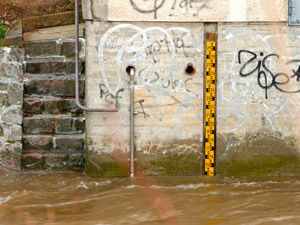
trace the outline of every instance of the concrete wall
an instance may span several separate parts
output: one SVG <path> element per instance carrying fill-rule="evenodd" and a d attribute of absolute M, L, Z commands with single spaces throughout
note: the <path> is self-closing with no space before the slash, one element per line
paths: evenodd
<path fill-rule="evenodd" d="M 103 1 L 85 1 L 85 18 L 93 21 L 87 22 L 86 96 L 88 107 L 118 107 L 119 113 L 88 113 L 86 141 L 87 153 L 87 173 L 100 176 L 120 176 L 129 174 L 130 109 L 130 81 L 125 69 L 130 65 L 136 68 L 134 91 L 135 102 L 134 139 L 138 169 L 142 173 L 156 175 L 202 175 L 203 151 L 203 56 L 204 36 L 205 32 L 218 32 L 218 68 L 217 79 L 218 83 L 217 114 L 217 167 L 219 174 L 238 175 L 242 174 L 257 175 L 299 174 L 298 123 L 300 71 L 299 28 L 287 26 L 287 1 L 196 1 L 125 1 L 121 6 L 117 0 Z M 192 75 L 185 72 L 188 65 L 192 65 L 196 72 Z M 151 4 L 156 4 L 155 10 L 151 10 Z M 205 23 L 213 21 L 219 22 L 213 24 Z"/>
<path fill-rule="evenodd" d="M 251 169 L 249 173 L 260 168 L 266 173 L 299 174 L 299 162 L 294 158 L 299 156 L 299 113 L 300 87 L 299 83 L 300 67 L 300 36 L 298 27 L 289 27 L 284 23 L 271 24 L 261 23 L 251 23 L 243 24 L 221 23 L 218 28 L 219 38 L 219 53 L 218 60 L 219 64 L 218 79 L 218 145 L 219 172 L 223 167 L 222 160 L 226 163 L 230 162 L 230 168 L 225 167 L 226 170 L 239 170 L 240 162 L 247 162 Z M 260 62 L 264 65 L 260 70 L 256 69 Z M 250 62 L 255 55 L 256 59 Z M 290 164 L 286 169 L 285 164 Z M 226 173 L 230 171 L 222 171 Z"/>
<path fill-rule="evenodd" d="M 124 1 L 116 0 L 83 0 L 83 15 L 85 19 L 93 20 L 116 21 L 159 21 L 182 22 L 188 22 L 193 21 L 200 22 L 212 22 L 221 21 L 225 22 L 250 21 L 288 21 L 288 0 L 203 0 L 155 0 L 151 1 L 137 0 L 128 0 Z"/>

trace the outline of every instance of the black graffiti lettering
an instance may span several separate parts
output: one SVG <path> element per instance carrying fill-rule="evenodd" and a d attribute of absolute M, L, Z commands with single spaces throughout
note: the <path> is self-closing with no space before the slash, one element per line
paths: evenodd
<path fill-rule="evenodd" d="M 164 88 L 168 88 L 170 85 L 171 84 L 170 80 L 167 80 L 167 84 L 166 86 L 163 82 L 162 84 L 163 89 Z M 163 81 L 163 80 L 162 79 L 162 81 Z"/>
<path fill-rule="evenodd" d="M 154 19 L 157 19 L 157 13 L 160 8 L 164 5 L 166 0 L 161 0 L 159 4 L 158 5 L 158 0 L 155 0 L 153 1 L 154 3 L 153 9 L 151 9 L 145 10 L 140 8 L 135 2 L 135 0 L 130 0 L 130 2 L 133 8 L 137 11 L 144 14 L 149 14 L 153 13 L 154 15 Z"/>
<path fill-rule="evenodd" d="M 257 72 L 257 82 L 260 87 L 265 90 L 265 98 L 268 99 L 268 90 L 274 86 L 278 90 L 285 93 L 296 93 L 300 92 L 300 90 L 291 91 L 283 89 L 281 86 L 290 83 L 290 77 L 285 73 L 280 72 L 275 74 L 267 65 L 266 62 L 272 57 L 278 60 L 281 58 L 278 54 L 271 54 L 264 56 L 263 52 L 260 52 L 260 57 L 264 57 L 262 59 L 258 59 L 257 54 L 248 50 L 240 50 L 238 54 L 238 63 L 242 65 L 242 55 L 250 55 L 250 57 L 242 66 L 239 73 L 241 77 L 246 77 L 251 75 Z M 300 65 L 297 71 L 293 70 L 293 75 L 291 75 L 291 78 L 297 78 L 298 83 L 300 80 Z M 245 70 L 253 65 L 255 63 L 254 69 L 250 70 L 250 72 L 245 72 Z M 296 62 L 300 62 L 300 60 L 292 60 L 286 64 L 288 64 Z"/>
<path fill-rule="evenodd" d="M 298 83 L 300 80 L 300 65 L 297 70 L 296 72 L 294 69 L 292 70 L 294 74 L 290 77 L 294 78 L 296 77 Z"/>
<path fill-rule="evenodd" d="M 101 84 L 99 85 L 100 91 L 100 98 L 103 98 L 104 95 L 108 93 L 108 90 L 105 84 Z"/>
<path fill-rule="evenodd" d="M 120 107 L 119 106 L 119 99 L 123 98 L 119 95 L 123 92 L 124 92 L 124 88 L 118 90 L 115 96 L 113 94 L 109 93 L 109 91 L 106 86 L 105 84 L 101 84 L 99 85 L 100 91 L 100 98 L 103 99 L 103 97 L 105 101 L 110 104 L 115 104 L 116 108 Z"/>
<path fill-rule="evenodd" d="M 146 113 L 146 112 L 143 105 L 145 101 L 146 100 L 142 99 L 135 102 L 136 105 L 138 103 L 140 107 L 141 111 L 136 111 L 137 114 L 143 114 L 145 119 L 148 119 L 146 118 L 150 117 L 150 115 Z"/>

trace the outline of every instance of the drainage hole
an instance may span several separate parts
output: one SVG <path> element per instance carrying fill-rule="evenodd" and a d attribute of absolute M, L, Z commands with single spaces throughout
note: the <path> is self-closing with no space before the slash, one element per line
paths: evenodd
<path fill-rule="evenodd" d="M 185 72 L 186 74 L 190 76 L 194 75 L 196 71 L 192 64 L 188 64 L 186 69 Z"/>
<path fill-rule="evenodd" d="M 130 65 L 130 67 L 129 65 L 126 69 L 126 72 L 129 76 L 130 74 L 130 72 L 133 68 L 135 74 L 135 67 Z"/>

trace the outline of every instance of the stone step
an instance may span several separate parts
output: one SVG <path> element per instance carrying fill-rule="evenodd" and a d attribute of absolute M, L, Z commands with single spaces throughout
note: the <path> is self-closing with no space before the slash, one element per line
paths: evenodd
<path fill-rule="evenodd" d="M 85 128 L 85 119 L 81 117 L 73 117 L 70 115 L 35 115 L 31 117 L 27 117 L 23 118 L 23 134 L 79 134 L 84 132 Z"/>
<path fill-rule="evenodd" d="M 75 97 L 75 75 L 57 75 L 49 74 L 51 75 L 43 74 L 38 75 L 36 74 L 24 74 L 25 81 L 24 82 L 24 94 L 27 95 L 40 95 L 45 96 L 68 97 Z M 80 96 L 83 97 L 84 95 L 84 79 L 82 76 L 80 79 Z"/>
<path fill-rule="evenodd" d="M 23 110 L 24 116 L 34 115 L 41 114 L 66 114 L 79 115 L 83 115 L 83 111 L 77 106 L 74 98 L 66 98 L 47 96 L 36 96 L 24 95 L 24 99 Z M 82 105 L 84 101 L 82 100 Z"/>
<path fill-rule="evenodd" d="M 85 160 L 84 159 L 84 153 L 61 153 L 37 152 L 34 153 L 30 152 L 25 152 L 27 151 L 23 152 L 21 162 L 23 170 L 24 169 L 38 170 L 45 169 L 78 169 L 82 170 L 84 167 Z"/>
<path fill-rule="evenodd" d="M 75 54 L 75 40 L 73 39 L 67 39 L 65 40 L 52 40 L 34 41 L 26 42 L 24 43 L 25 53 L 26 57 L 47 56 L 55 55 L 59 55 L 69 57 L 73 57 Z M 83 40 L 80 40 L 79 45 L 79 51 L 83 49 L 84 44 Z"/>
<path fill-rule="evenodd" d="M 64 152 L 84 152 L 84 134 L 74 134 L 72 135 L 23 135 L 23 150 L 27 152 L 38 151 L 48 151 L 53 152 L 57 151 Z"/>
<path fill-rule="evenodd" d="M 71 58 L 68 58 L 60 56 L 50 56 L 52 57 L 47 57 L 35 58 L 27 59 L 25 65 L 25 71 L 26 73 L 37 74 L 73 74 L 75 73 L 75 60 Z M 79 68 L 80 73 L 82 70 L 82 63 L 80 63 Z"/>

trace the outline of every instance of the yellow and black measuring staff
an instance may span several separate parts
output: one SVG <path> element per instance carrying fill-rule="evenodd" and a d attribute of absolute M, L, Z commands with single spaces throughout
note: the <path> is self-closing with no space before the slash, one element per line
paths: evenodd
<path fill-rule="evenodd" d="M 204 168 L 204 174 L 210 176 L 215 176 L 216 172 L 215 170 L 216 162 L 216 101 L 216 85 L 217 63 L 217 33 L 205 33 L 205 46 L 206 50 L 205 65 L 205 96 L 204 104 L 205 103 L 204 123 L 205 127 L 204 132 L 204 153 L 205 157 Z"/>

